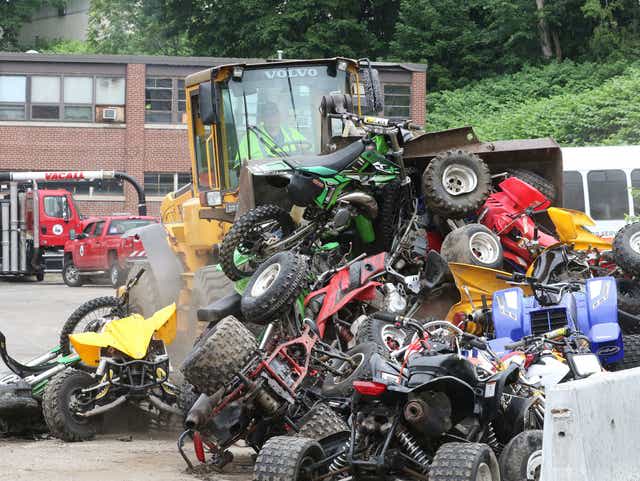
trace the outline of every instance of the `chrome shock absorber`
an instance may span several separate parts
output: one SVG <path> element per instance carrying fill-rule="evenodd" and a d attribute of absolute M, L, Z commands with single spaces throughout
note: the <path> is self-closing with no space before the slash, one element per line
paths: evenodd
<path fill-rule="evenodd" d="M 346 441 L 342 447 L 340 453 L 332 462 L 329 467 L 329 472 L 334 473 L 338 471 L 342 472 L 337 475 L 339 476 L 344 475 L 344 472 L 341 471 L 347 466 L 347 455 L 350 445 L 350 441 Z"/>
<path fill-rule="evenodd" d="M 488 429 L 486 439 L 486 444 L 490 446 L 496 455 L 496 457 L 499 457 L 503 449 L 503 445 L 499 441 L 496 434 L 492 422 Z"/>
<path fill-rule="evenodd" d="M 409 456 L 415 460 L 422 468 L 420 469 L 425 473 L 428 471 L 431 460 L 424 450 L 419 445 L 413 436 L 406 429 L 399 427 L 396 436 L 399 442 Z"/>

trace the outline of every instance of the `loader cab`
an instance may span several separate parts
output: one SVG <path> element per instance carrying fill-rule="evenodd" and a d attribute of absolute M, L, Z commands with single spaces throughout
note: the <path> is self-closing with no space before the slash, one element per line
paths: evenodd
<path fill-rule="evenodd" d="M 348 94 L 354 97 L 354 110 L 361 113 L 364 89 L 360 85 L 358 77 L 358 63 L 350 59 L 336 58 L 321 60 L 269 62 L 260 64 L 238 64 L 216 67 L 186 77 L 187 111 L 195 195 L 200 197 L 202 206 L 223 207 L 228 213 L 233 212 L 240 183 L 241 165 L 256 160 L 277 159 L 291 155 L 317 155 L 324 151 L 321 140 L 322 121 L 319 109 L 322 97 L 331 94 Z"/>

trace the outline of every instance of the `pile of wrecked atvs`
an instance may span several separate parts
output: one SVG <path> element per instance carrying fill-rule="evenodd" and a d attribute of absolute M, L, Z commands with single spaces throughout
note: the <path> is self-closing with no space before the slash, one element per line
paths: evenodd
<path fill-rule="evenodd" d="M 14 423 L 43 419 L 52 434 L 69 442 L 92 438 L 99 419 L 123 404 L 136 403 L 162 424 L 178 418 L 186 430 L 179 436 L 179 451 L 190 467 L 195 459 L 222 470 L 233 458 L 230 448 L 240 440 L 257 452 L 254 474 L 256 481 L 312 479 L 379 479 L 389 476 L 430 481 L 515 480 L 539 479 L 546 389 L 558 383 L 584 378 L 600 371 L 640 366 L 640 224 L 628 224 L 611 242 L 588 231 L 593 221 L 583 213 L 553 207 L 554 185 L 532 172 L 519 170 L 492 176 L 481 158 L 460 150 L 435 157 L 417 180 L 394 154 L 400 147 L 361 141 L 331 155 L 334 181 L 329 187 L 308 169 L 287 162 L 291 204 L 306 208 L 297 223 L 283 207 L 268 204 L 253 208 L 237 219 L 220 248 L 221 269 L 236 282 L 236 292 L 196 312 L 204 328 L 179 368 L 184 379 L 173 385 L 167 348 L 177 332 L 174 304 L 146 319 L 129 311 L 128 292 L 144 273 L 143 269 L 114 297 L 96 299 L 80 307 L 63 327 L 59 348 L 24 365 L 9 357 L 3 336 L 0 340 L 0 355 L 14 374 L 0 380 L 0 413 L 5 431 Z M 359 191 L 342 193 L 343 186 L 358 181 Z M 360 235 L 344 238 L 354 225 Z M 360 177 L 346 175 L 346 169 L 356 170 Z"/>

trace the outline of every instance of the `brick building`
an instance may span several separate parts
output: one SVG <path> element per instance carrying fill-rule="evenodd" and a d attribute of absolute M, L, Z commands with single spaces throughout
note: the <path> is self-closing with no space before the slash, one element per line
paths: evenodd
<path fill-rule="evenodd" d="M 165 194 L 190 181 L 190 164 L 184 119 L 184 78 L 187 74 L 215 65 L 227 63 L 262 61 L 262 59 L 96 55 L 54 55 L 11 53 L 0 53 L 0 170 L 115 170 L 127 172 L 144 185 L 151 213 L 157 214 L 160 201 Z M 426 66 L 414 64 L 377 63 L 385 95 L 385 116 L 411 118 L 418 123 L 425 122 Z M 135 212 L 136 196 L 131 187 L 104 181 L 90 184 L 62 184 L 73 192 L 84 214 L 106 214 L 116 212 Z"/>

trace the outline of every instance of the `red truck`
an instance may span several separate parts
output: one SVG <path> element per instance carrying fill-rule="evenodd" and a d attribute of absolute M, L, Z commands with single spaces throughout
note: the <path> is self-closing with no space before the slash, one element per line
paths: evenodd
<path fill-rule="evenodd" d="M 81 216 L 69 191 L 58 189 L 46 189 L 47 182 L 88 182 L 113 179 L 129 183 L 138 194 L 138 215 L 146 217 L 146 202 L 143 188 L 134 178 L 123 172 L 107 171 L 58 171 L 22 172 L 0 172 L 0 277 L 8 277 L 22 279 L 33 276 L 38 280 L 43 280 L 45 272 L 59 271 L 62 267 L 63 255 L 63 247 L 70 238 L 82 231 Z"/>
<path fill-rule="evenodd" d="M 133 251 L 143 249 L 142 243 L 136 235 L 134 229 L 158 222 L 157 218 L 147 216 L 115 215 L 114 216 L 94 217 L 84 220 L 82 232 L 71 235 L 72 239 L 65 243 L 62 276 L 66 285 L 76 287 L 83 285 L 83 277 L 108 275 L 108 279 L 115 288 L 123 284 L 126 278 L 126 260 Z"/>

